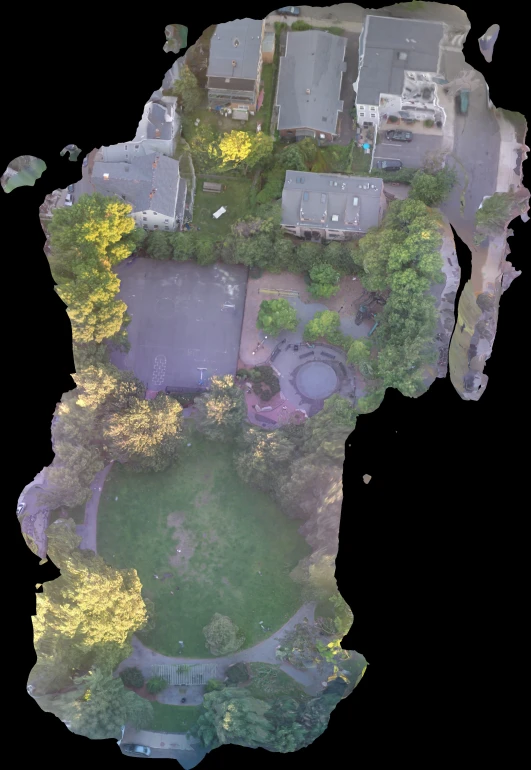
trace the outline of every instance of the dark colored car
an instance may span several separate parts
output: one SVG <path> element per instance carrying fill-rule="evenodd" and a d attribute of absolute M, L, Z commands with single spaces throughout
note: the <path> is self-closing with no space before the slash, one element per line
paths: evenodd
<path fill-rule="evenodd" d="M 464 89 L 459 92 L 456 98 L 456 104 L 458 112 L 462 115 L 467 115 L 468 111 L 470 91 L 468 89 Z"/>
<path fill-rule="evenodd" d="M 386 138 L 389 140 L 408 142 L 412 141 L 413 135 L 411 132 L 402 130 L 390 130 L 386 132 Z"/>
<path fill-rule="evenodd" d="M 67 189 L 69 193 L 73 193 L 75 191 L 75 187 L 74 184 L 70 184 Z"/>
<path fill-rule="evenodd" d="M 287 7 L 283 7 L 277 10 L 278 15 L 284 15 L 299 16 L 300 14 L 300 7 L 288 6 Z"/>
<path fill-rule="evenodd" d="M 379 160 L 375 163 L 377 168 L 389 171 L 400 170 L 403 165 L 401 161 L 397 160 Z"/>

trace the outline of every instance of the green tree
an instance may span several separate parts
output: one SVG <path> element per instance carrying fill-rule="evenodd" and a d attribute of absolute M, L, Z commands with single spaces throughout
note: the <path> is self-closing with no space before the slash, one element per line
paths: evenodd
<path fill-rule="evenodd" d="M 297 144 L 290 144 L 281 151 L 278 156 L 278 164 L 282 169 L 297 171 L 304 171 L 308 169 L 303 155 Z"/>
<path fill-rule="evenodd" d="M 127 667 L 120 672 L 120 677 L 126 687 L 140 688 L 143 687 L 145 681 L 143 675 L 141 671 L 138 667 Z"/>
<path fill-rule="evenodd" d="M 206 640 L 206 646 L 214 656 L 222 656 L 227 655 L 236 651 L 241 647 L 245 639 L 244 635 L 229 617 L 221 615 L 220 613 L 215 613 L 212 618 L 211 622 L 202 629 Z"/>
<path fill-rule="evenodd" d="M 291 576 L 294 581 L 301 584 L 304 590 L 303 597 L 306 601 L 327 599 L 332 595 L 337 593 L 337 583 L 335 577 L 335 556 L 329 554 L 313 555 L 304 559 L 291 571 Z"/>
<path fill-rule="evenodd" d="M 246 682 L 250 679 L 250 671 L 247 663 L 243 662 L 238 662 L 229 666 L 226 673 L 229 685 L 237 685 Z"/>
<path fill-rule="evenodd" d="M 324 338 L 330 340 L 336 336 L 340 326 L 340 317 L 338 313 L 333 311 L 325 310 L 316 313 L 312 319 L 307 323 L 304 332 L 304 339 L 311 342 L 320 338 Z"/>
<path fill-rule="evenodd" d="M 376 410 L 384 400 L 385 390 L 381 386 L 368 391 L 365 396 L 359 399 L 357 403 L 357 408 L 360 414 L 367 414 Z"/>
<path fill-rule="evenodd" d="M 344 459 L 344 446 L 347 439 L 356 426 L 356 412 L 348 399 L 341 397 L 338 393 L 334 395 L 324 401 L 323 409 L 304 423 L 304 453 L 319 453 L 335 461 L 342 463 Z"/>
<path fill-rule="evenodd" d="M 122 463 L 126 462 L 135 471 L 158 471 L 166 469 L 178 457 L 181 441 L 181 420 L 182 406 L 175 400 L 160 392 L 154 400 L 135 400 L 129 409 L 111 415 L 106 426 L 105 435 L 111 455 Z"/>
<path fill-rule="evenodd" d="M 227 687 L 220 691 L 207 693 L 204 697 L 199 718 L 191 731 L 207 749 L 215 748 L 221 745 L 230 743 L 254 748 L 267 745 L 271 735 L 271 725 L 264 715 L 269 709 L 269 704 L 250 696 L 245 688 Z"/>
<path fill-rule="evenodd" d="M 295 247 L 293 269 L 302 272 L 309 271 L 315 266 L 320 264 L 323 260 L 325 251 L 322 245 L 315 243 L 304 241 Z"/>
<path fill-rule="evenodd" d="M 251 427 L 244 434 L 244 450 L 238 453 L 235 458 L 235 467 L 241 479 L 245 482 L 265 491 L 271 491 L 277 487 L 280 479 L 288 473 L 290 464 L 295 448 L 293 443 L 284 435 L 278 431 L 267 432 L 259 428 Z"/>
<path fill-rule="evenodd" d="M 308 519 L 315 517 L 331 489 L 342 483 L 342 469 L 340 464 L 331 462 L 320 453 L 300 457 L 294 461 L 291 467 L 291 476 L 286 479 L 280 478 L 280 482 L 278 495 L 280 504 L 288 516 L 296 518 Z M 340 504 L 337 512 L 338 524 L 341 510 Z M 337 540 L 337 531 L 335 536 Z"/>
<path fill-rule="evenodd" d="M 298 323 L 297 314 L 295 310 L 286 299 L 280 298 L 281 299 L 266 300 L 262 301 L 259 310 L 257 320 L 257 328 L 262 330 L 273 337 L 278 336 L 282 330 L 293 331 L 297 328 Z"/>
<path fill-rule="evenodd" d="M 354 339 L 348 351 L 347 358 L 348 363 L 358 366 L 365 363 L 369 363 L 372 345 L 369 340 L 365 338 Z"/>
<path fill-rule="evenodd" d="M 206 684 L 205 689 L 206 693 L 223 690 L 225 687 L 225 683 L 219 680 L 213 679 L 209 679 Z"/>
<path fill-rule="evenodd" d="M 440 170 L 433 173 L 427 173 L 420 169 L 413 178 L 408 197 L 419 200 L 429 207 L 437 207 L 447 199 L 457 179 L 455 170 L 445 167 Z"/>
<path fill-rule="evenodd" d="M 332 267 L 326 263 L 322 263 L 311 268 L 309 272 L 310 278 L 312 282 L 309 288 L 309 292 L 313 298 L 324 298 L 328 299 L 339 291 L 340 274 Z"/>
<path fill-rule="evenodd" d="M 131 723 L 137 728 L 148 728 L 153 718 L 153 708 L 150 702 L 125 689 L 121 679 L 112 677 L 109 673 L 96 669 L 79 678 L 75 682 L 83 686 L 84 690 L 82 697 L 76 700 L 72 724 L 73 731 L 93 739 L 119 738 L 121 732 L 121 726 L 127 723 Z"/>
<path fill-rule="evenodd" d="M 193 136 L 189 142 L 194 164 L 196 171 L 207 171 L 215 167 L 221 163 L 222 158 L 219 146 L 220 134 L 210 123 L 203 122 L 196 129 Z"/>
<path fill-rule="evenodd" d="M 43 503 L 52 510 L 63 506 L 74 507 L 86 503 L 91 495 L 90 485 L 97 473 L 103 469 L 104 463 L 97 448 L 89 446 L 85 447 L 67 442 L 62 442 L 54 447 L 55 451 L 55 457 L 53 463 L 44 470 L 44 477 L 46 486 L 40 497 Z"/>
<path fill-rule="evenodd" d="M 146 252 L 151 258 L 159 260 L 170 260 L 173 256 L 173 248 L 172 239 L 173 233 L 158 230 L 149 232 L 145 241 L 144 248 Z"/>
<path fill-rule="evenodd" d="M 199 430 L 212 440 L 220 441 L 225 440 L 230 441 L 235 439 L 241 432 L 243 423 L 248 411 L 243 393 L 230 375 L 220 377 L 211 377 L 209 391 L 194 400 L 197 411 L 196 424 Z"/>
<path fill-rule="evenodd" d="M 78 548 L 81 539 L 75 532 L 75 523 L 71 520 L 59 519 L 47 529 L 49 557 L 61 571 L 60 577 L 45 584 L 42 593 L 37 595 L 37 612 L 33 619 L 35 648 L 37 653 L 37 664 L 34 670 L 36 679 L 42 679 L 44 688 L 52 692 L 68 684 L 75 670 L 92 665 L 96 657 L 100 662 L 112 659 L 113 666 L 129 655 L 131 634 L 144 627 L 148 619 L 146 607 L 141 594 L 141 585 L 136 570 L 118 570 L 106 564 L 100 556 Z M 108 657 L 105 651 L 107 647 L 111 648 Z"/>
<path fill-rule="evenodd" d="M 354 267 L 353 254 L 357 247 L 356 242 L 345 242 L 331 241 L 324 249 L 323 260 L 334 268 L 341 275 L 351 275 L 356 272 Z"/>
<path fill-rule="evenodd" d="M 476 212 L 475 218 L 476 222 L 477 234 L 476 242 L 479 242 L 489 235 L 498 235 L 503 234 L 512 217 L 511 213 L 515 205 L 517 198 L 512 191 L 511 193 L 495 193 L 484 200 L 482 206 Z"/>
<path fill-rule="evenodd" d="M 200 106 L 203 100 L 203 93 L 198 84 L 197 79 L 189 67 L 185 65 L 181 69 L 179 79 L 174 82 L 173 87 L 173 93 L 178 99 L 178 103 L 186 114 L 193 112 Z"/>
<path fill-rule="evenodd" d="M 168 686 L 168 682 L 161 677 L 156 676 L 149 679 L 146 684 L 147 691 L 152 694 L 158 694 L 164 691 Z"/>
<path fill-rule="evenodd" d="M 227 167 L 230 163 L 232 167 L 236 167 L 243 162 L 248 163 L 251 156 L 252 147 L 252 143 L 250 134 L 244 131 L 234 131 L 224 134 L 218 143 L 219 149 L 221 153 L 221 163 L 223 167 Z M 257 144 L 257 153 L 260 154 Z"/>
<path fill-rule="evenodd" d="M 268 163 L 271 158 L 274 144 L 274 140 L 272 136 L 263 132 L 260 132 L 251 137 L 251 149 L 246 159 L 245 164 L 248 169 L 253 169 Z"/>

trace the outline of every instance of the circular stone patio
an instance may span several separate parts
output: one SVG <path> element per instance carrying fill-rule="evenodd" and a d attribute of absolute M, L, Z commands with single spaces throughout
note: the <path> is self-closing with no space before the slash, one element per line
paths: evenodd
<path fill-rule="evenodd" d="M 338 379 L 334 369 L 329 364 L 319 361 L 310 361 L 302 366 L 297 373 L 296 378 L 296 386 L 299 392 L 307 398 L 314 400 L 320 400 L 328 398 L 336 390 Z"/>

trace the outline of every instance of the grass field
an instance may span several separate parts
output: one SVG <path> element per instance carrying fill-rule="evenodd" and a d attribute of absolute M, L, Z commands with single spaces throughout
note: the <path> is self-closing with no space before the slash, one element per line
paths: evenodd
<path fill-rule="evenodd" d="M 299 701 L 305 701 L 308 697 L 303 688 L 291 677 L 280 669 L 280 667 L 264 663 L 249 663 L 252 675 L 252 679 L 250 683 L 246 688 L 251 696 L 263 700 L 271 700 L 275 698 L 286 697 L 292 697 Z"/>
<path fill-rule="evenodd" d="M 252 646 L 277 631 L 301 606 L 300 589 L 289 577 L 289 573 L 301 558 L 309 554 L 309 547 L 297 531 L 299 523 L 287 519 L 266 495 L 243 485 L 232 467 L 232 447 L 223 447 L 194 436 L 191 447 L 184 447 L 181 461 L 166 471 L 156 474 L 136 474 L 117 464 L 108 477 L 101 497 L 98 518 L 98 550 L 107 562 L 120 568 L 136 567 L 146 596 L 155 602 L 155 628 L 138 635 L 146 645 L 166 655 L 177 655 L 181 652 L 178 640 L 184 641 L 183 656 L 212 657 L 206 647 L 202 630 L 216 612 L 229 616 L 246 635 L 244 647 Z M 259 621 L 272 630 L 263 633 Z M 160 579 L 165 573 L 171 573 L 171 577 Z"/>
<path fill-rule="evenodd" d="M 187 733 L 197 720 L 200 712 L 200 706 L 174 706 L 153 701 L 154 720 L 146 728 L 152 731 L 174 733 Z"/>
<path fill-rule="evenodd" d="M 210 179 L 198 176 L 194 205 L 193 225 L 200 227 L 202 232 L 216 236 L 228 234 L 233 223 L 251 213 L 250 197 L 251 179 L 231 180 L 223 180 L 222 178 Z M 226 185 L 226 190 L 220 193 L 206 193 L 202 190 L 204 181 L 210 181 Z M 213 213 L 223 206 L 228 210 L 218 219 L 213 219 Z"/>

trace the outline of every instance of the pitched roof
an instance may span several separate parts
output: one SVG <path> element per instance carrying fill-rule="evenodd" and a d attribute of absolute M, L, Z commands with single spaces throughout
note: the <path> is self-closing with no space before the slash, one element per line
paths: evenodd
<path fill-rule="evenodd" d="M 209 62 L 207 72 L 207 77 L 236 77 L 242 79 L 256 79 L 260 53 L 262 29 L 262 21 L 247 18 L 217 25 L 211 40 Z M 233 67 L 233 62 L 237 63 Z"/>
<path fill-rule="evenodd" d="M 149 107 L 147 127 L 147 137 L 151 139 L 170 139 L 172 135 L 172 121 L 166 105 L 155 102 L 151 102 Z"/>
<path fill-rule="evenodd" d="M 100 161 L 94 163 L 92 182 L 96 190 L 106 195 L 117 195 L 132 205 L 133 211 L 152 210 L 167 216 L 174 217 L 180 185 L 179 162 L 163 155 L 151 154 L 133 158 L 131 163 L 124 162 L 108 163 Z M 103 177 L 108 174 L 108 178 Z"/>
<path fill-rule="evenodd" d="M 356 177 L 334 174 L 322 174 L 287 170 L 282 197 L 282 224 L 288 226 L 305 225 L 309 228 L 345 230 L 355 232 L 366 232 L 370 228 L 379 224 L 381 197 L 383 182 L 380 178 Z"/>
<path fill-rule="evenodd" d="M 358 81 L 357 104 L 378 104 L 380 94 L 402 95 L 405 71 L 424 72 L 438 72 L 439 46 L 444 34 L 444 25 L 439 22 L 422 21 L 367 15 L 364 29 L 360 38 L 360 54 L 363 58 Z M 399 54 L 405 54 L 405 58 L 399 58 Z"/>
<path fill-rule="evenodd" d="M 346 43 L 346 39 L 323 31 L 309 30 L 287 33 L 286 55 L 280 58 L 279 81 L 277 96 L 277 104 L 280 108 L 279 112 L 278 129 L 310 128 L 315 130 L 335 133 L 337 125 L 337 115 L 343 108 L 343 103 L 340 99 L 341 79 L 346 66 L 344 62 Z"/>

